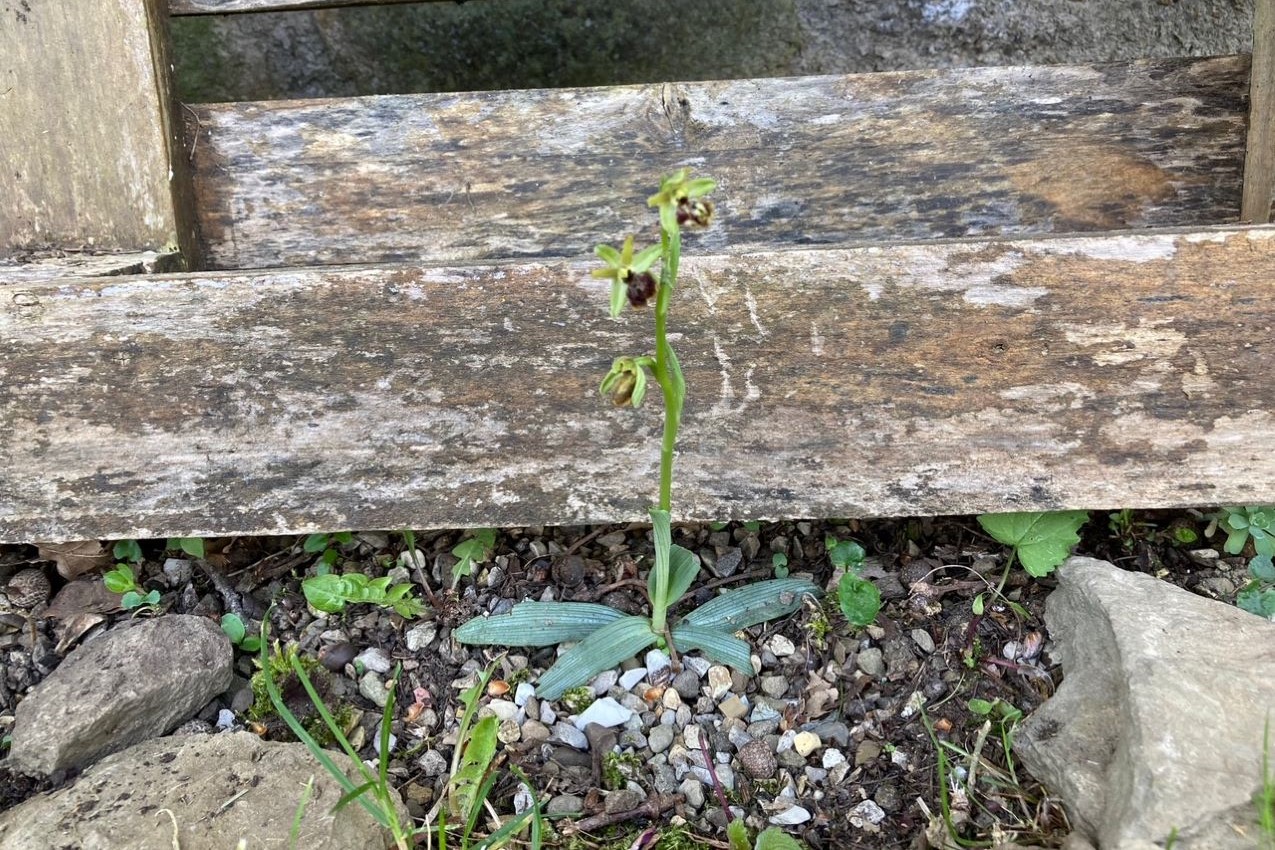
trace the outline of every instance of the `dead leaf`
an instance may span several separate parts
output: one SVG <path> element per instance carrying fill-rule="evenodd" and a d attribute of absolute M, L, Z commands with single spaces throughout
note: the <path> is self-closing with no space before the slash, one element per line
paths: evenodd
<path fill-rule="evenodd" d="M 58 639 L 55 648 L 56 653 L 63 656 L 91 629 L 108 619 L 105 615 L 94 613 L 80 613 L 61 621 L 54 629 L 54 636 Z"/>
<path fill-rule="evenodd" d="M 120 595 L 108 591 L 102 582 L 94 578 L 77 580 L 67 584 L 56 594 L 44 613 L 45 617 L 61 620 L 68 620 L 82 614 L 109 614 L 122 610 L 120 604 Z"/>
<path fill-rule="evenodd" d="M 72 580 L 83 574 L 108 567 L 114 563 L 113 555 L 99 540 L 59 543 L 37 543 L 40 557 L 45 560 L 51 560 L 56 563 L 58 572 L 65 579 Z"/>

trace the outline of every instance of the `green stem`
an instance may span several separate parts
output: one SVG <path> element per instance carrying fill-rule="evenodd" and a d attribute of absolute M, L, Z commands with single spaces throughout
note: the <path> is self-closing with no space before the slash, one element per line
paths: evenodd
<path fill-rule="evenodd" d="M 677 358 L 667 340 L 668 311 L 675 286 L 680 255 L 680 229 L 670 233 L 662 231 L 661 238 L 663 251 L 660 286 L 656 303 L 656 361 L 654 372 L 664 398 L 665 414 L 663 437 L 661 448 L 660 483 L 658 506 L 661 510 L 671 511 L 672 478 L 674 455 L 685 395 L 685 384 Z"/>

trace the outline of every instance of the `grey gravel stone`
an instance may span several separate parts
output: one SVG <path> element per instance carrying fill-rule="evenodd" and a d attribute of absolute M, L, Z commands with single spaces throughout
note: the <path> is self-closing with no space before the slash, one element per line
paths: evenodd
<path fill-rule="evenodd" d="M 388 692 L 380 675 L 373 671 L 368 671 L 359 679 L 359 693 L 379 708 L 384 708 L 388 700 Z"/>
<path fill-rule="evenodd" d="M 546 813 L 552 815 L 577 815 L 583 812 L 584 800 L 578 796 L 563 793 L 550 799 L 545 808 Z"/>
<path fill-rule="evenodd" d="M 684 796 L 688 806 L 697 810 L 703 808 L 705 801 L 705 786 L 695 778 L 687 777 L 678 787 L 678 791 Z"/>
<path fill-rule="evenodd" d="M 866 674 L 875 678 L 883 675 L 885 671 L 884 658 L 881 648 L 870 647 L 860 651 L 857 655 L 858 668 Z"/>
<path fill-rule="evenodd" d="M 562 743 L 577 750 L 586 750 L 588 746 L 588 741 L 583 731 L 566 721 L 560 721 L 552 727 L 551 740 Z"/>
<path fill-rule="evenodd" d="M 646 802 L 646 796 L 642 791 L 632 788 L 626 788 L 610 792 L 607 796 L 604 805 L 605 811 L 609 814 L 628 812 L 638 808 Z"/>
<path fill-rule="evenodd" d="M 188 615 L 171 615 L 111 630 L 71 652 L 64 662 L 17 704 L 8 764 L 17 771 L 37 775 L 88 765 L 104 755 L 150 737 L 161 736 L 192 716 L 232 684 L 232 645 L 215 621 Z"/>
<path fill-rule="evenodd" d="M 777 675 L 763 676 L 760 683 L 762 693 L 773 698 L 780 698 L 784 696 L 788 689 L 789 683 L 787 677 Z"/>
<path fill-rule="evenodd" d="M 653 753 L 660 753 L 668 749 L 675 737 L 675 731 L 672 726 L 664 725 L 657 725 L 650 730 L 647 737 L 648 741 L 648 745 Z"/>
<path fill-rule="evenodd" d="M 681 672 L 674 677 L 670 686 L 682 699 L 692 700 L 698 697 L 700 686 L 700 677 L 695 671 L 685 667 Z"/>
<path fill-rule="evenodd" d="M 739 751 L 738 756 L 741 768 L 745 774 L 754 779 L 770 778 L 777 771 L 777 763 L 775 755 L 764 741 L 754 740 L 742 747 Z"/>
<path fill-rule="evenodd" d="M 431 749 L 422 754 L 416 761 L 417 766 L 424 776 L 431 777 L 443 775 L 448 771 L 449 765 L 447 760 L 440 752 Z"/>

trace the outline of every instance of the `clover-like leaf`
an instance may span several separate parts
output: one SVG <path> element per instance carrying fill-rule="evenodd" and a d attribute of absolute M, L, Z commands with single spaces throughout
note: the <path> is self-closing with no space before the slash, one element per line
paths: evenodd
<path fill-rule="evenodd" d="M 1088 511 L 1059 511 L 1055 512 L 1020 512 L 979 515 L 978 520 L 985 531 L 1002 544 L 1013 547 L 1021 564 L 1028 573 L 1037 577 L 1047 575 L 1066 559 L 1079 540 L 1078 530 L 1088 519 Z"/>

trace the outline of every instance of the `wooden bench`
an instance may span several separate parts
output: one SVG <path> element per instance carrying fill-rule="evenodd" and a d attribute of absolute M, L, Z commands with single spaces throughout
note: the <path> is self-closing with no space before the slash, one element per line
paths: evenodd
<path fill-rule="evenodd" d="M 24 11 L 0 25 L 0 55 L 11 69 L 0 87 L 0 240 L 0 416 L 0 540 L 297 533 L 317 530 L 600 522 L 642 518 L 656 486 L 659 410 L 612 411 L 595 390 L 612 357 L 650 347 L 647 322 L 607 320 L 605 286 L 587 276 L 593 245 L 651 225 L 644 202 L 660 175 L 686 163 L 718 180 L 719 225 L 688 241 L 673 322 L 690 390 L 674 497 L 679 519 L 902 515 L 1067 508 L 1166 507 L 1275 501 L 1275 337 L 1270 282 L 1275 266 L 1271 205 L 1271 3 L 1259 2 L 1251 104 L 1249 56 L 1153 60 L 1098 66 L 998 68 L 575 89 L 179 106 L 171 93 L 164 2 L 69 0 Z M 309 0 L 171 0 L 173 14 L 310 6 Z"/>

